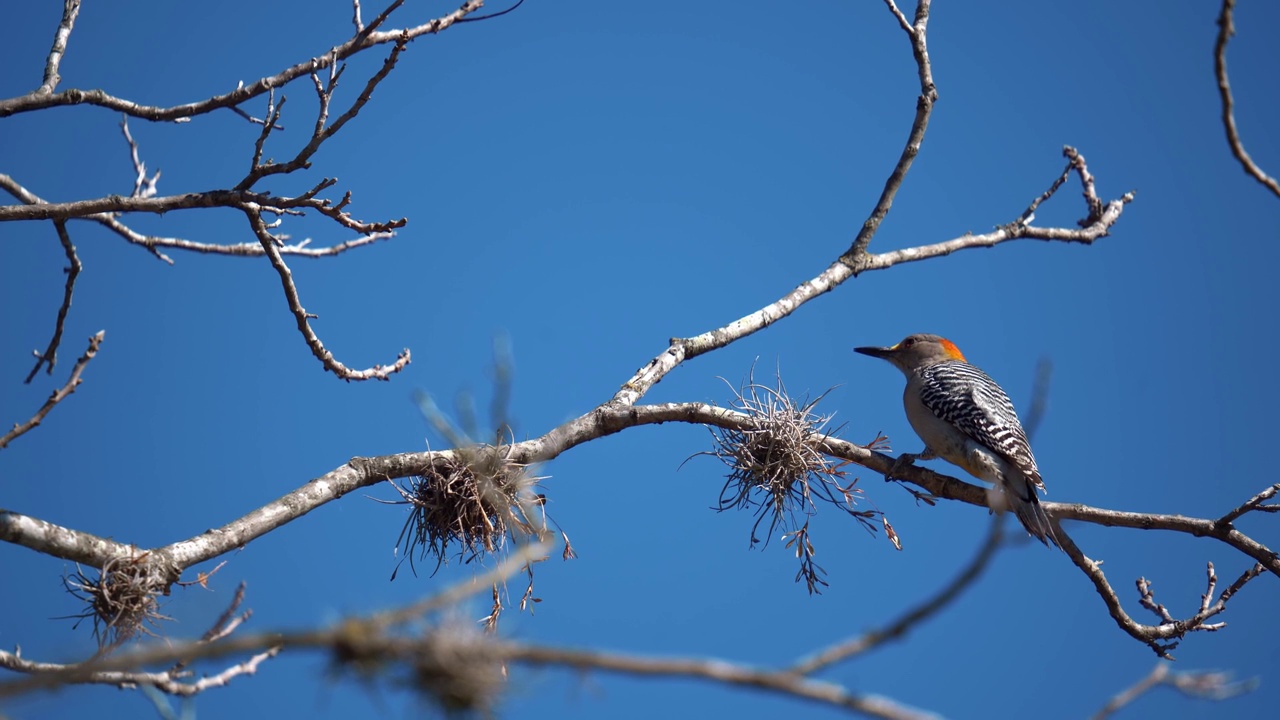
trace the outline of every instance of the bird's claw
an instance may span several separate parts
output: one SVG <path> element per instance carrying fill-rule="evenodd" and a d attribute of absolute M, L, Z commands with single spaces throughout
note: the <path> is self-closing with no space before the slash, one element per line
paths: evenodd
<path fill-rule="evenodd" d="M 913 465 L 920 456 L 916 454 L 904 453 L 897 457 L 885 477 L 886 482 L 890 482 L 899 477 L 899 473 L 902 468 Z"/>
<path fill-rule="evenodd" d="M 912 466 L 916 460 L 930 460 L 936 458 L 937 454 L 927 448 L 919 454 L 903 453 L 895 460 L 889 471 L 885 476 L 886 482 L 892 481 L 901 477 L 897 474 L 905 467 Z"/>

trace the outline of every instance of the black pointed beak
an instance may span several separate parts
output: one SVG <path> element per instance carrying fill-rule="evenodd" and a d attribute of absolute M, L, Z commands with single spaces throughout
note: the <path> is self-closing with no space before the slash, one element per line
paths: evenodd
<path fill-rule="evenodd" d="M 877 358 L 886 359 L 893 354 L 895 348 L 883 347 L 867 346 L 854 348 L 855 352 Z"/>

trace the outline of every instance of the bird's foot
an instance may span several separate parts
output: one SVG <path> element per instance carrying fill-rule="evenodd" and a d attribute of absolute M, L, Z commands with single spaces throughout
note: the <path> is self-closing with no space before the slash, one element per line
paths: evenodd
<path fill-rule="evenodd" d="M 897 460 L 893 461 L 893 465 L 888 469 L 888 473 L 884 473 L 884 482 L 889 483 L 902 476 L 898 474 L 907 466 L 915 464 L 915 459 L 920 455 L 914 455 L 909 452 L 904 452 L 904 454 L 897 456 Z"/>
<path fill-rule="evenodd" d="M 902 469 L 913 465 L 916 460 L 931 460 L 938 456 L 927 448 L 922 452 L 917 454 L 905 453 L 901 454 L 894 462 L 889 471 L 885 476 L 886 482 L 901 478 L 899 474 Z"/>

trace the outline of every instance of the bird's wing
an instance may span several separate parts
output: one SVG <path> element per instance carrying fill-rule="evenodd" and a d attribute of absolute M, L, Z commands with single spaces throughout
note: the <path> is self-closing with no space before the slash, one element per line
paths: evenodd
<path fill-rule="evenodd" d="M 937 417 L 953 424 L 972 439 L 997 453 L 1020 470 L 1038 488 L 1043 490 L 1043 484 L 1030 445 L 1012 402 L 996 382 L 979 369 L 965 362 L 951 361 L 935 364 L 920 373 L 923 380 L 922 401 Z"/>

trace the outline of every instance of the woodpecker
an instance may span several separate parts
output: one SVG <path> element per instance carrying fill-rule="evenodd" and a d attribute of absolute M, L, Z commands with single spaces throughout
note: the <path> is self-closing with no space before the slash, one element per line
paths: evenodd
<path fill-rule="evenodd" d="M 904 405 L 907 419 L 927 448 L 919 455 L 903 454 L 897 463 L 908 463 L 940 457 L 995 487 L 988 491 L 988 503 L 994 511 L 1012 510 L 1029 534 L 1047 545 L 1060 545 L 1036 494 L 1045 488 L 1029 443 L 1013 405 L 1004 390 L 983 371 L 969 363 L 955 344 L 935 334 L 912 334 L 892 347 L 857 347 L 856 352 L 889 361 L 906 375 Z"/>

